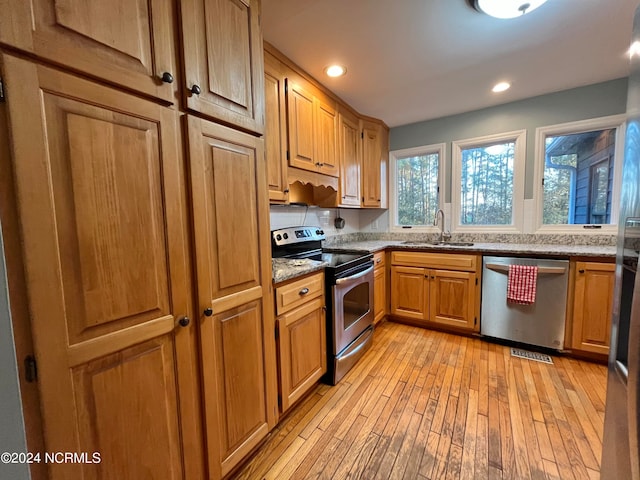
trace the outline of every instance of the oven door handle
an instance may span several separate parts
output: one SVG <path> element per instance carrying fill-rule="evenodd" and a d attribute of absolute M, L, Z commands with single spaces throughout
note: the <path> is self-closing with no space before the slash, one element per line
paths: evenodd
<path fill-rule="evenodd" d="M 340 278 L 336 280 L 336 285 L 340 285 L 364 276 L 368 274 L 373 271 L 374 267 L 373 265 L 368 268 L 358 273 L 344 278 Z"/>

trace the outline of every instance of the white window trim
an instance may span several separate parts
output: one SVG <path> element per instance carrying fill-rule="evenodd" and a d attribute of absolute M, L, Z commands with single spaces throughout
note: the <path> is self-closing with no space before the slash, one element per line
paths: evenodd
<path fill-rule="evenodd" d="M 438 172 L 438 184 L 439 190 L 438 197 L 438 201 L 440 208 L 444 208 L 444 183 L 446 163 L 446 143 L 435 144 L 391 151 L 389 171 L 390 176 L 389 189 L 389 204 L 390 208 L 389 229 L 392 232 L 417 232 L 430 233 L 439 232 L 439 228 L 428 224 L 425 226 L 411 226 L 411 228 L 404 228 L 397 223 L 398 218 L 398 214 L 397 210 L 398 206 L 396 185 L 397 159 L 404 158 L 410 156 L 425 155 L 437 153 L 439 157 Z"/>
<path fill-rule="evenodd" d="M 535 233 L 574 234 L 616 234 L 618 230 L 618 222 L 620 195 L 624 154 L 624 141 L 626 121 L 626 116 L 621 114 L 553 125 L 537 128 L 535 136 L 535 170 L 533 199 L 535 203 Z M 543 188 L 542 181 L 544 173 L 545 138 L 549 135 L 560 135 L 586 132 L 596 130 L 603 130 L 617 127 L 614 163 L 614 175 L 612 197 L 611 225 L 603 225 L 596 229 L 585 229 L 581 224 L 575 225 L 543 225 Z"/>
<path fill-rule="evenodd" d="M 521 233 L 523 228 L 524 181 L 526 153 L 526 129 L 455 141 L 452 142 L 452 217 L 451 224 L 453 232 L 488 233 Z M 461 207 L 461 174 L 462 150 L 472 147 L 481 147 L 487 145 L 508 142 L 514 142 L 514 163 L 512 225 L 461 225 L 460 221 Z"/>

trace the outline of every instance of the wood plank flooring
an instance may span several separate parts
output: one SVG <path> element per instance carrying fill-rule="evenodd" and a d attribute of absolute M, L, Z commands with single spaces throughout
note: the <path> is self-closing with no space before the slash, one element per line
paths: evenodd
<path fill-rule="evenodd" d="M 340 384 L 334 387 L 320 385 L 281 422 L 258 452 L 233 478 L 242 479 L 341 479 L 345 478 L 378 479 L 599 479 L 606 386 L 606 367 L 554 355 L 552 365 L 511 357 L 507 347 L 475 339 L 386 322 L 376 329 L 373 347 Z"/>

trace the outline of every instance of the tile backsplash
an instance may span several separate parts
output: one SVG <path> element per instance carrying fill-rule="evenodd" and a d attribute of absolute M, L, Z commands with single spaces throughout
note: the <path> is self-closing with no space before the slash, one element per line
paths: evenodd
<path fill-rule="evenodd" d="M 294 206 L 278 206 L 272 205 L 270 209 L 271 230 L 281 228 L 301 225 L 310 226 L 320 226 L 325 232 L 327 236 L 327 246 L 353 241 L 388 240 L 414 241 L 419 240 L 436 241 L 438 234 L 393 232 L 384 231 L 388 229 L 388 214 L 383 210 L 365 210 Z M 453 233 L 451 240 L 459 242 L 490 243 L 535 244 L 554 244 L 603 246 L 616 246 L 616 235 L 603 235 L 591 234 L 587 235 L 573 234 L 503 234 L 489 233 L 485 234 Z M 333 223 L 339 212 L 341 217 L 345 219 L 345 227 L 341 229 L 336 229 Z"/>
<path fill-rule="evenodd" d="M 288 227 L 297 226 L 320 226 L 325 232 L 329 236 L 352 234 L 360 231 L 360 219 L 358 210 L 348 209 L 324 208 L 313 206 L 271 206 L 270 211 L 270 220 L 271 230 Z M 345 225 L 343 229 L 336 229 L 334 223 L 335 218 L 339 215 L 345 220 Z"/>

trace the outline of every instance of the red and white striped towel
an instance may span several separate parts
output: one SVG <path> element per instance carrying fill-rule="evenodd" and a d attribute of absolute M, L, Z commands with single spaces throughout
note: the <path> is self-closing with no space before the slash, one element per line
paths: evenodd
<path fill-rule="evenodd" d="M 538 266 L 516 265 L 509 265 L 507 289 L 507 301 L 513 303 L 525 305 L 530 305 L 534 303 L 536 298 L 536 290 Z"/>

